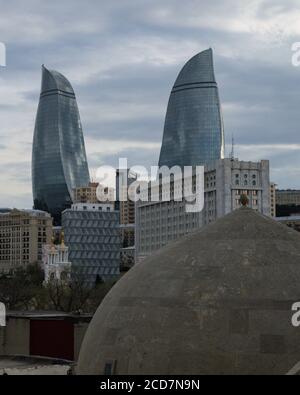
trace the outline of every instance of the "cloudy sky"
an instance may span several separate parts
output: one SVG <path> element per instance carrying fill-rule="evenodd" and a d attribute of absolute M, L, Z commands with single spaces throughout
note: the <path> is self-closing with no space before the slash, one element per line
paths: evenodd
<path fill-rule="evenodd" d="M 61 72 L 71 81 L 76 94 L 82 121 L 91 173 L 102 164 L 117 165 L 118 157 L 128 157 L 131 165 L 156 165 L 158 159 L 168 98 L 177 74 L 186 61 L 195 54 L 209 47 L 214 49 L 216 75 L 222 103 L 228 156 L 231 149 L 231 139 L 234 134 L 236 156 L 244 160 L 270 159 L 271 177 L 282 188 L 300 188 L 300 68 L 292 65 L 292 44 L 300 41 L 300 7 L 299 0 L 211 0 L 54 0 L 50 2 L 39 0 L 0 0 L 0 42 L 5 43 L 7 50 L 7 68 L 0 67 L 0 207 L 31 207 L 31 147 L 40 87 L 41 64 Z"/>

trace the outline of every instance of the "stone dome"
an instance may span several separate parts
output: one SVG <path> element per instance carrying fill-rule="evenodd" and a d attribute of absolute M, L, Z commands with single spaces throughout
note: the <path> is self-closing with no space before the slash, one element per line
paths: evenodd
<path fill-rule="evenodd" d="M 111 369 L 113 374 L 286 374 L 300 359 L 300 328 L 293 327 L 291 321 L 293 313 L 291 309 L 293 303 L 300 301 L 300 234 L 293 230 L 246 207 L 233 212 L 214 223 L 163 248 L 132 269 L 116 284 L 97 310 L 84 338 L 77 367 L 77 374 L 103 374 Z"/>

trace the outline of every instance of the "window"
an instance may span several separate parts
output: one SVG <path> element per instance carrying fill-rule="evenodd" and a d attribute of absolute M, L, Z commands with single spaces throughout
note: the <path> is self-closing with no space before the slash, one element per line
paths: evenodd
<path fill-rule="evenodd" d="M 104 375 L 114 375 L 115 371 L 116 361 L 107 361 L 105 364 L 104 371 Z"/>

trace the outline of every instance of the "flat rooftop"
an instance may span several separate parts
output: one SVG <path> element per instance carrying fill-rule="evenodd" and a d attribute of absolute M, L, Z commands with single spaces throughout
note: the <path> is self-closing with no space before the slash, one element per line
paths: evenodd
<path fill-rule="evenodd" d="M 37 357 L 15 356 L 0 356 L 0 375 L 6 374 L 9 375 L 67 375 L 71 368 L 74 363 L 70 361 L 48 358 Z"/>
<path fill-rule="evenodd" d="M 50 311 L 37 310 L 33 311 L 7 311 L 6 316 L 8 318 L 14 318 L 37 319 L 43 319 L 47 320 L 64 319 L 71 319 L 77 321 L 84 321 L 88 322 L 92 319 L 93 315 L 94 314 L 86 313 L 69 313 L 57 311 Z"/>
<path fill-rule="evenodd" d="M 299 221 L 300 219 L 300 215 L 290 215 L 292 216 L 280 217 L 276 217 L 275 220 L 280 222 L 281 221 Z"/>

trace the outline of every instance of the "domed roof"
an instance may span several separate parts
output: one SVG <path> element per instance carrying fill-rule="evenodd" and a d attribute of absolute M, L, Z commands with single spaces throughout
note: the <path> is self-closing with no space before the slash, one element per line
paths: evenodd
<path fill-rule="evenodd" d="M 240 208 L 216 222 L 165 247 L 129 271 L 114 287 L 99 307 L 89 327 L 82 346 L 77 367 L 77 374 L 103 374 L 108 366 L 114 366 L 114 374 L 286 374 L 300 359 L 300 329 L 292 326 L 292 304 L 300 300 L 300 235 L 293 230 L 247 208 Z"/>

